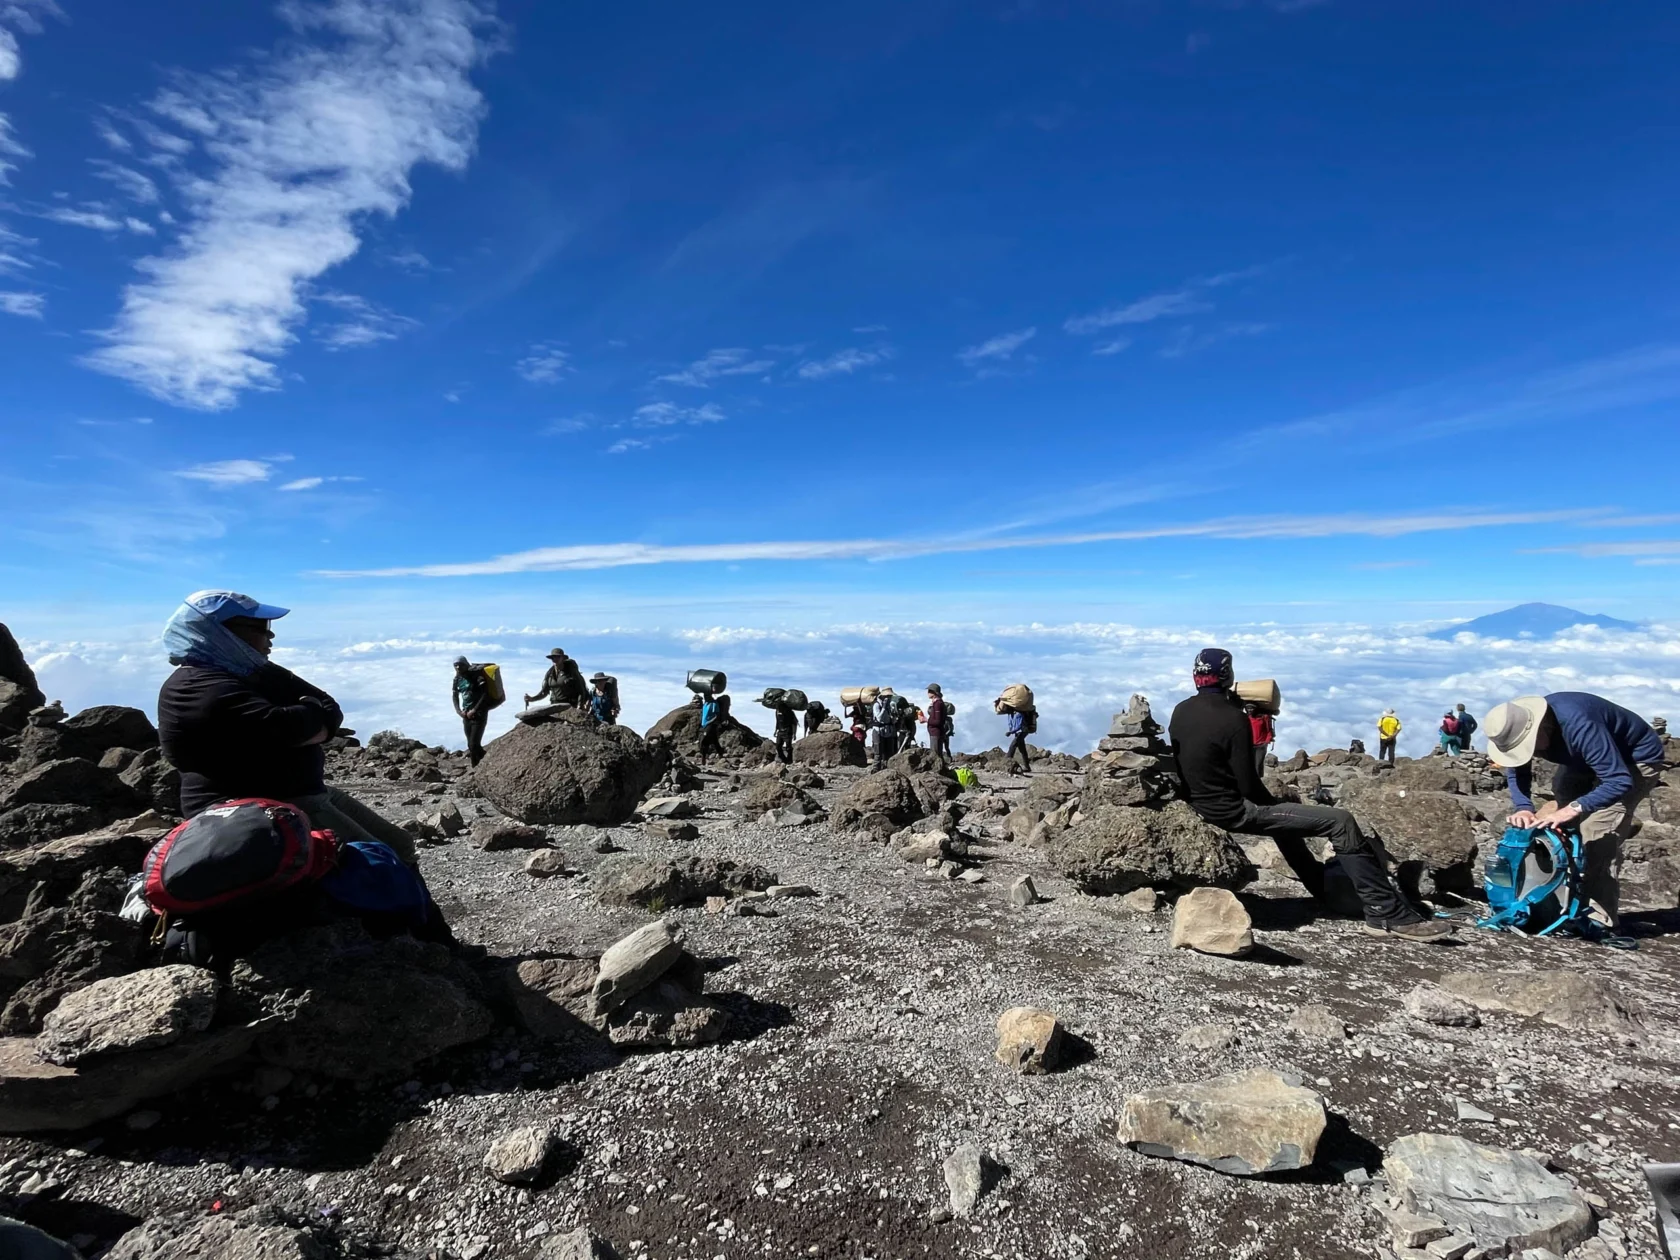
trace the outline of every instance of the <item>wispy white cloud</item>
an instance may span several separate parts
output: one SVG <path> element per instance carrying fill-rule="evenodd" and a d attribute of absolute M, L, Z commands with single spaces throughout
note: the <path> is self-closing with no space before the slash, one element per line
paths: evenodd
<path fill-rule="evenodd" d="M 411 198 L 410 171 L 424 162 L 459 171 L 471 157 L 484 104 L 468 75 L 489 49 L 479 35 L 491 16 L 480 0 L 333 0 L 329 3 L 288 3 L 280 10 L 296 36 L 273 54 L 239 72 L 185 78 L 151 104 L 154 113 L 190 135 L 150 125 L 135 127 L 158 157 L 169 161 L 187 209 L 185 230 L 169 251 L 139 262 L 140 278 L 125 290 L 122 310 L 87 365 L 125 379 L 168 402 L 212 411 L 232 406 L 244 390 L 277 388 L 276 362 L 295 338 L 311 281 L 357 252 L 361 218 L 398 213 Z"/>
<path fill-rule="evenodd" d="M 763 374 L 775 366 L 774 361 L 753 356 L 748 350 L 741 348 L 723 348 L 709 351 L 705 356 L 678 371 L 657 376 L 658 381 L 702 388 L 707 388 L 713 380 L 725 377 Z"/>
<path fill-rule="evenodd" d="M 685 407 L 666 401 L 656 401 L 637 408 L 633 415 L 633 422 L 640 427 L 666 427 L 674 425 L 715 423 L 726 419 L 725 414 L 716 404 L 707 404 L 697 407 Z"/>
<path fill-rule="evenodd" d="M 548 422 L 541 431 L 545 435 L 554 436 L 571 434 L 584 431 L 592 427 L 596 419 L 591 413 L 580 413 L 573 416 L 556 418 Z"/>
<path fill-rule="evenodd" d="M 319 330 L 318 339 L 332 351 L 359 348 L 396 338 L 403 332 L 418 325 L 418 321 L 394 313 L 357 295 L 334 292 L 323 292 L 315 295 L 314 300 L 328 305 L 343 313 L 342 321 Z"/>
<path fill-rule="evenodd" d="M 1098 344 L 1091 353 L 1100 357 L 1108 357 L 1122 353 L 1132 345 L 1132 338 L 1123 336 L 1113 338 Z"/>
<path fill-rule="evenodd" d="M 881 324 L 872 324 L 853 328 L 852 332 L 860 335 L 881 334 L 888 331 L 888 326 Z"/>
<path fill-rule="evenodd" d="M 22 54 L 16 32 L 39 33 L 42 28 L 41 19 L 46 16 L 64 16 L 53 0 L 5 0 L 0 5 L 0 83 L 8 82 L 18 77 L 22 70 Z M 0 111 L 0 185 L 7 184 L 9 173 L 17 167 L 9 158 L 25 158 L 31 155 L 29 150 L 15 138 L 9 116 Z"/>
<path fill-rule="evenodd" d="M 569 352 L 555 343 L 542 342 L 532 346 L 530 352 L 515 364 L 515 372 L 526 381 L 539 384 L 553 384 L 572 371 Z"/>
<path fill-rule="evenodd" d="M 132 201 L 145 205 L 155 204 L 161 199 L 158 187 L 150 177 L 123 164 L 102 158 L 93 158 L 88 161 L 94 172 L 95 176 L 112 184 L 121 193 Z"/>
<path fill-rule="evenodd" d="M 326 484 L 335 483 L 358 482 L 363 479 L 358 476 L 334 475 L 336 476 L 311 476 L 291 480 L 277 487 L 281 492 L 302 492 L 316 489 Z"/>
<path fill-rule="evenodd" d="M 423 272 L 433 270 L 433 263 L 419 250 L 409 249 L 387 254 L 385 261 L 401 269 L 412 272 Z"/>
<path fill-rule="evenodd" d="M 0 292 L 0 313 L 16 316 L 40 319 L 44 317 L 45 297 L 40 293 L 20 291 Z"/>
<path fill-rule="evenodd" d="M 1680 556 L 1680 540 L 1637 540 L 1631 541 L 1608 542 L 1530 549 L 1529 554 L 1569 554 L 1587 558 L 1622 558 L 1668 556 Z"/>
<path fill-rule="evenodd" d="M 322 571 L 322 577 L 450 577 L 513 573 L 601 569 L 650 565 L 761 561 L 887 560 L 936 555 L 1171 539 L 1280 540 L 1353 536 L 1391 538 L 1416 534 L 1570 522 L 1594 514 L 1588 509 L 1548 509 L 1499 512 L 1430 511 L 1384 515 L 1348 513 L 1341 514 L 1232 517 L 1158 525 L 1134 529 L 1047 535 L 978 538 L 970 536 L 917 539 L 848 539 L 664 545 L 641 543 L 596 544 L 534 549 L 479 561 L 343 571 Z"/>
<path fill-rule="evenodd" d="M 227 488 L 269 481 L 275 472 L 274 463 L 268 460 L 248 459 L 232 459 L 203 463 L 177 471 L 175 476 L 205 483 L 218 488 Z"/>
<path fill-rule="evenodd" d="M 888 361 L 893 355 L 891 348 L 879 347 L 871 349 L 849 348 L 843 349 L 823 359 L 806 361 L 798 366 L 797 374 L 801 379 L 818 380 L 837 375 L 849 375 L 861 369 Z"/>
<path fill-rule="evenodd" d="M 1067 333 L 1080 336 L 1093 335 L 1112 328 L 1143 325 L 1165 319 L 1185 317 L 1205 313 L 1215 308 L 1209 294 L 1214 290 L 1264 274 L 1278 264 L 1263 264 L 1256 266 L 1194 279 L 1177 288 L 1150 294 L 1123 304 L 1104 308 L 1088 314 L 1071 317 L 1064 321 L 1063 328 Z M 1119 337 L 1100 343 L 1092 352 L 1098 355 L 1112 355 L 1128 347 L 1130 339 Z"/>
<path fill-rule="evenodd" d="M 38 213 L 40 218 L 65 225 L 110 232 L 122 231 L 125 225 L 123 221 L 101 210 L 89 208 L 55 207 Z"/>
<path fill-rule="evenodd" d="M 1229 339 L 1262 335 L 1272 329 L 1271 325 L 1258 322 L 1238 322 L 1224 324 L 1210 329 L 1200 330 L 1188 326 L 1179 328 L 1158 353 L 1165 358 L 1180 358 L 1196 353 L 1213 345 Z"/>
<path fill-rule="evenodd" d="M 989 364 L 1007 362 L 1028 342 L 1037 335 L 1036 326 L 998 335 L 960 350 L 956 357 L 967 367 L 976 368 Z"/>

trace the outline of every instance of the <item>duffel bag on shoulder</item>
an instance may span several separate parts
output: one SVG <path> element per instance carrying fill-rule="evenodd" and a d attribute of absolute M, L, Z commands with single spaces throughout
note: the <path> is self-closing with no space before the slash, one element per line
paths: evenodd
<path fill-rule="evenodd" d="M 339 845 L 332 830 L 312 830 L 306 813 L 294 805 L 262 798 L 243 798 L 215 804 L 174 829 L 148 852 L 143 869 L 146 902 L 159 913 L 187 914 L 225 907 L 245 899 L 269 895 L 324 876 L 336 863 Z"/>

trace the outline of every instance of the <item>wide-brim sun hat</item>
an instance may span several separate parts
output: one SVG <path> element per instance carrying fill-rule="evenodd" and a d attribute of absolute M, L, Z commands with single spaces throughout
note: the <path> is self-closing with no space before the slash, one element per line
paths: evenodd
<path fill-rule="evenodd" d="M 1495 706 L 1485 715 L 1480 729 L 1487 739 L 1487 756 L 1498 766 L 1510 768 L 1526 765 L 1533 760 L 1540 727 L 1548 710 L 1547 702 L 1542 696 L 1524 696 Z"/>

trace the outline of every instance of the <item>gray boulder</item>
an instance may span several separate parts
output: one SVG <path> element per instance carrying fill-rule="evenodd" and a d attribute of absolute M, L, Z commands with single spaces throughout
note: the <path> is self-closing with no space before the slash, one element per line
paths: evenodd
<path fill-rule="evenodd" d="M 1121 1142 L 1140 1153 L 1202 1164 L 1228 1174 L 1251 1175 L 1295 1170 L 1311 1165 L 1328 1119 L 1321 1096 L 1265 1069 L 1252 1069 L 1198 1082 L 1160 1086 L 1126 1098 L 1117 1134 Z"/>
<path fill-rule="evenodd" d="M 343 921 L 302 931 L 268 942 L 234 965 L 231 975 L 232 997 L 258 1010 L 282 1012 L 285 1020 L 265 1032 L 258 1049 L 270 1063 L 359 1081 L 404 1072 L 433 1055 L 486 1036 L 494 1027 L 490 1012 L 479 1002 L 477 978 L 439 944 L 423 943 L 405 935 L 376 941 L 355 921 Z"/>
<path fill-rule="evenodd" d="M 620 1255 L 610 1243 L 596 1235 L 585 1227 L 580 1227 L 564 1234 L 552 1235 L 544 1241 L 537 1255 L 537 1260 L 620 1260 Z"/>
<path fill-rule="evenodd" d="M 103 979 L 66 995 L 46 1017 L 36 1042 L 39 1055 L 59 1065 L 74 1065 L 103 1056 L 129 1051 L 151 1049 L 173 1044 L 186 1034 L 206 1031 L 214 1018 L 219 983 L 214 973 L 193 966 L 169 965 Z"/>
<path fill-rule="evenodd" d="M 96 756 L 109 749 L 119 747 L 140 750 L 159 746 L 159 732 L 144 712 L 136 708 L 114 705 L 98 705 L 82 710 L 59 724 L 59 730 L 70 735 L 89 750 L 97 750 Z"/>
<path fill-rule="evenodd" d="M 504 814 L 527 824 L 572 824 L 615 825 L 629 820 L 647 790 L 659 779 L 664 769 L 663 758 L 626 727 L 598 725 L 584 715 L 568 713 L 538 725 L 519 724 L 490 744 L 473 777 L 478 792 Z"/>
<path fill-rule="evenodd" d="M 836 729 L 818 731 L 797 741 L 794 746 L 794 756 L 797 763 L 832 768 L 844 766 L 865 766 L 868 762 L 867 750 L 859 740 L 852 738 L 850 732 Z"/>
<path fill-rule="evenodd" d="M 1556 1027 L 1621 1034 L 1636 1033 L 1641 1026 L 1620 993 L 1607 981 L 1574 971 L 1547 971 L 1527 972 L 1503 971 L 1499 972 L 1456 972 L 1441 976 L 1438 986 L 1481 1012 L 1497 1012 L 1537 1018 Z"/>
<path fill-rule="evenodd" d="M 85 875 L 65 904 L 47 907 L 37 903 L 15 921 L 0 928 L 0 993 L 5 999 L 0 1011 L 0 1034 L 14 1036 L 39 1031 L 45 1017 L 67 995 L 98 980 L 134 970 L 146 945 L 143 929 L 117 915 L 125 881 L 118 873 L 93 870 Z"/>
<path fill-rule="evenodd" d="M 107 1254 L 104 1260 L 341 1260 L 378 1254 L 397 1260 L 421 1260 L 421 1253 L 370 1246 L 369 1240 L 348 1234 L 317 1217 L 312 1221 L 269 1204 L 207 1217 L 200 1211 L 155 1215 L 123 1236 Z"/>
<path fill-rule="evenodd" d="M 4 624 L 0 622 L 0 732 L 23 730 L 29 712 L 45 703 L 46 698 L 38 685 L 34 674 L 11 632 Z"/>
<path fill-rule="evenodd" d="M 1381 779 L 1361 778 L 1348 781 L 1341 789 L 1340 802 L 1354 814 L 1362 829 L 1379 840 L 1399 866 L 1398 876 L 1407 887 L 1415 887 L 1419 877 L 1427 872 L 1439 889 L 1466 892 L 1472 885 L 1477 846 L 1474 830 L 1460 798 L 1452 793 L 1390 786 Z"/>
<path fill-rule="evenodd" d="M 1593 1234 L 1592 1210 L 1577 1190 L 1526 1153 L 1482 1146 L 1454 1136 L 1420 1133 L 1399 1138 L 1388 1147 L 1382 1167 L 1392 1189 L 1409 1212 L 1431 1215 L 1490 1255 L 1518 1254 L 1539 1247 L 1562 1255 Z"/>
<path fill-rule="evenodd" d="M 756 865 L 741 865 L 726 859 L 690 857 L 675 860 L 653 859 L 630 853 L 608 854 L 589 874 L 599 900 L 607 905 L 634 905 L 659 912 L 679 906 L 703 904 L 710 896 L 732 896 L 746 891 L 761 890 L 779 882 L 775 874 Z"/>
<path fill-rule="evenodd" d="M 898 768 L 889 768 L 859 779 L 843 793 L 832 814 L 832 822 L 837 829 L 867 831 L 883 841 L 903 827 L 936 812 L 946 796 L 942 787 L 928 781 L 939 777 L 931 774 L 912 774 Z M 953 794 L 957 786 L 952 779 Z"/>
<path fill-rule="evenodd" d="M 85 806 L 110 815 L 111 820 L 137 813 L 151 803 L 144 800 L 116 774 L 85 758 L 66 758 L 36 765 L 15 779 L 0 795 L 0 809 L 7 810 L 30 804 Z"/>
<path fill-rule="evenodd" d="M 152 809 L 169 814 L 180 814 L 180 773 L 162 754 L 159 748 L 144 749 L 122 769 L 119 776 L 121 781 L 144 798 Z"/>
<path fill-rule="evenodd" d="M 1205 886 L 1237 890 L 1256 878 L 1257 872 L 1235 840 L 1225 832 L 1203 821 L 1183 802 L 1172 802 L 1160 810 L 1101 806 L 1081 822 L 1051 838 L 1047 851 L 1052 865 L 1082 891 L 1096 895 L 1121 894 L 1145 887 L 1187 889 Z"/>
<path fill-rule="evenodd" d="M 649 742 L 658 739 L 669 742 L 675 750 L 684 756 L 697 758 L 700 730 L 700 704 L 697 696 L 695 701 L 668 712 L 645 733 Z M 762 736 L 730 715 L 722 718 L 718 741 L 722 756 L 727 759 L 734 759 L 763 748 L 767 742 Z"/>

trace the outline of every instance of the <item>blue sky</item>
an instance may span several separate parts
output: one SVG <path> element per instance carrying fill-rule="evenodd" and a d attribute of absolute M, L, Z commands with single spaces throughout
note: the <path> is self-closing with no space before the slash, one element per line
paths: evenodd
<path fill-rule="evenodd" d="M 0 427 L 0 615 L 45 652 L 139 653 L 186 590 L 230 585 L 297 608 L 290 632 L 331 650 L 494 627 L 673 636 L 719 626 L 791 632 L 934 623 L 979 627 L 1132 625 L 1227 633 L 1240 626 L 1435 623 L 1534 597 L 1658 623 L 1680 616 L 1674 413 L 1680 394 L 1672 61 L 1680 11 L 1657 3 L 1221 3 L 592 6 L 457 0 L 174 6 L 135 0 L 0 0 Z"/>

